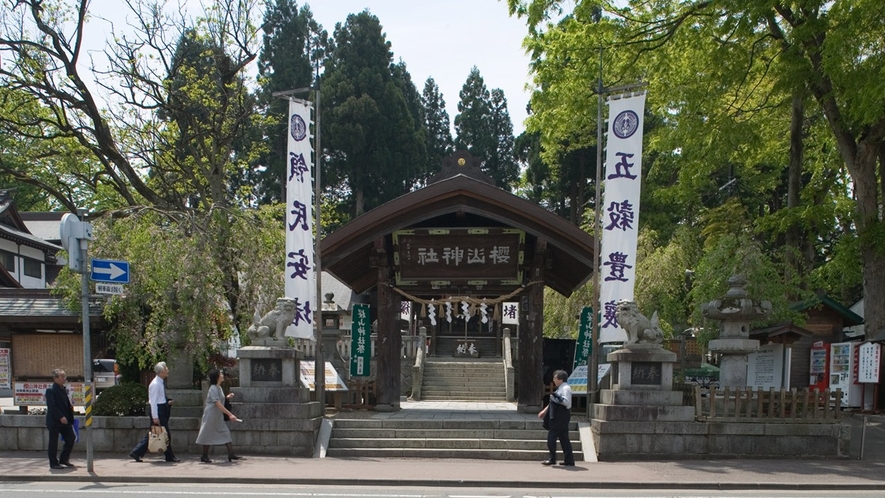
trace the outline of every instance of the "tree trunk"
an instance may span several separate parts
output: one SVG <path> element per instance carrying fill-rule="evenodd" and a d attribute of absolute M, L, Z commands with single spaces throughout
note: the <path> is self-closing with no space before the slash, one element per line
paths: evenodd
<path fill-rule="evenodd" d="M 879 207 L 879 186 L 876 176 L 876 168 L 882 144 L 865 140 L 857 146 L 857 155 L 853 165 L 849 164 L 855 186 L 858 213 L 857 220 L 863 263 L 864 311 L 865 333 L 868 340 L 885 341 L 885 277 L 885 255 L 881 246 L 881 234 L 884 232 Z"/>
<path fill-rule="evenodd" d="M 796 90 L 793 95 L 790 134 L 790 147 L 787 186 L 787 209 L 796 208 L 800 205 L 801 178 L 804 148 L 803 135 L 804 108 L 802 91 Z M 800 243 L 800 226 L 795 222 L 787 229 L 785 255 L 786 260 L 785 277 L 788 284 L 794 280 L 802 271 L 802 263 Z M 789 296 L 795 300 L 798 296 Z"/>

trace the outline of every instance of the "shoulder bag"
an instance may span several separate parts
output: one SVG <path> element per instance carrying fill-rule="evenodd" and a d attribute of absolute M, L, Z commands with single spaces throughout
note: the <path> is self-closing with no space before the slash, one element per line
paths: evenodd
<path fill-rule="evenodd" d="M 231 411 L 231 407 L 232 409 L 230 398 L 225 397 L 223 405 L 226 410 Z M 223 413 L 223 420 L 228 421 L 230 420 L 230 417 L 226 414 L 228 413 Z"/>

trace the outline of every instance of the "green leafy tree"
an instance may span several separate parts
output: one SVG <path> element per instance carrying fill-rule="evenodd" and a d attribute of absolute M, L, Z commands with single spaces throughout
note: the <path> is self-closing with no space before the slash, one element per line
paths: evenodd
<path fill-rule="evenodd" d="M 869 3 L 785 5 L 777 2 L 749 5 L 736 2 L 630 2 L 626 9 L 607 2 L 578 2 L 570 12 L 562 12 L 560 1 L 510 1 L 511 12 L 527 18 L 536 87 L 528 129 L 542 130 L 542 151 L 552 164 L 561 157 L 560 146 L 590 135 L 580 130 L 593 120 L 595 96 L 587 93 L 598 76 L 586 61 L 603 57 L 607 85 L 614 86 L 642 79 L 649 83 L 648 118 L 661 121 L 646 137 L 646 154 L 641 225 L 655 229 L 657 244 L 667 245 L 680 226 L 696 227 L 707 255 L 717 250 L 721 235 L 743 233 L 780 272 L 776 277 L 786 295 L 800 297 L 803 291 L 825 281 L 848 300 L 856 278 L 842 286 L 834 285 L 827 267 L 839 261 L 846 266 L 855 254 L 863 254 L 865 297 L 881 300 L 881 273 L 868 245 L 839 243 L 844 236 L 862 241 L 876 240 L 881 222 L 864 203 L 870 200 L 857 190 L 857 209 L 852 208 L 853 185 L 877 196 L 877 183 L 861 173 L 869 170 L 870 148 L 882 133 L 882 117 L 868 111 L 881 108 L 882 95 L 865 75 L 881 70 L 881 51 L 858 48 L 875 46 L 882 32 L 859 19 L 879 19 L 880 8 Z M 862 78 L 865 84 L 850 86 L 850 78 Z"/>
<path fill-rule="evenodd" d="M 552 191 L 548 187 L 550 180 L 550 169 L 541 157 L 540 133 L 525 131 L 514 140 L 514 155 L 524 174 L 517 190 L 517 194 L 538 204 L 549 208 L 548 194 Z"/>
<path fill-rule="evenodd" d="M 27 183 L 47 186 L 46 192 L 67 208 L 82 207 L 83 199 L 94 198 L 89 219 L 97 228 L 93 254 L 128 258 L 156 271 L 142 274 L 143 282 L 111 308 L 112 318 L 133 328 L 116 327 L 112 337 L 126 358 L 145 363 L 178 347 L 201 358 L 220 340 L 243 328 L 261 301 L 249 289 L 267 281 L 251 263 L 273 260 L 273 256 L 249 254 L 234 243 L 257 244 L 261 234 L 241 230 L 240 208 L 249 197 L 237 186 L 257 150 L 246 145 L 247 132 L 256 116 L 243 71 L 256 58 L 252 48 L 256 31 L 250 19 L 253 5 L 249 0 L 210 5 L 197 20 L 167 16 L 162 6 L 152 2 L 129 4 L 131 32 L 111 38 L 101 60 L 87 67 L 82 36 L 90 16 L 88 2 L 57 2 L 21 1 L 8 12 L 0 28 L 0 77 L 34 120 L 21 120 L 22 114 L 2 114 L 0 120 L 8 134 L 30 137 L 36 150 L 79 150 L 83 161 L 58 162 L 56 170 L 47 170 L 48 163 L 19 162 L 20 169 L 6 171 Z M 75 300 L 79 293 L 72 275 L 64 271 L 57 290 Z M 71 188 L 55 188 L 45 180 L 50 173 L 60 176 Z M 132 231 L 118 234 L 114 226 Z M 281 262 L 273 270 L 283 271 Z"/>
<path fill-rule="evenodd" d="M 344 193 L 341 199 L 345 217 L 353 217 L 407 192 L 416 183 L 426 157 L 423 128 L 416 125 L 422 122 L 410 113 L 410 101 L 414 98 L 403 94 L 404 74 L 395 75 L 389 43 L 385 38 L 378 18 L 365 11 L 349 15 L 344 24 L 337 24 L 325 64 L 325 71 L 321 85 L 325 111 L 322 119 L 324 152 L 326 156 L 326 172 L 330 187 Z"/>

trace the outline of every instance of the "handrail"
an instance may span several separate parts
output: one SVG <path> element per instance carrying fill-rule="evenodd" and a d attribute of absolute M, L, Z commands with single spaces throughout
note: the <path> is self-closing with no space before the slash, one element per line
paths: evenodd
<path fill-rule="evenodd" d="M 416 351 L 415 358 L 415 362 L 412 368 L 412 392 L 409 399 L 416 401 L 420 401 L 423 382 L 423 375 L 426 350 L 425 346 L 426 340 L 426 327 L 419 327 L 419 345 Z"/>
<path fill-rule="evenodd" d="M 503 360 L 504 370 L 505 386 L 506 400 L 509 402 L 515 401 L 515 373 L 512 361 L 511 341 L 509 328 L 504 328 L 502 342 L 503 340 L 502 350 L 504 361 Z"/>

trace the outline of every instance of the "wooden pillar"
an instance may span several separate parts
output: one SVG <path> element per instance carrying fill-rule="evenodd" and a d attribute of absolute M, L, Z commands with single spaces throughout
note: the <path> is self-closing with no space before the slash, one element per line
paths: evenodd
<path fill-rule="evenodd" d="M 527 286 L 520 298 L 519 323 L 519 359 L 519 374 L 517 404 L 519 412 L 528 413 L 539 413 L 542 407 L 544 390 L 543 381 L 543 335 L 544 255 L 546 251 L 546 241 L 538 238 L 532 263 L 528 269 L 529 275 L 528 282 L 541 282 Z"/>
<path fill-rule="evenodd" d="M 377 259 L 377 359 L 378 371 L 376 376 L 377 396 L 376 411 L 395 411 L 400 409 L 401 367 L 401 360 L 402 338 L 398 323 L 398 319 L 401 309 L 401 297 L 390 288 L 390 264 L 383 238 L 377 238 L 374 242 L 375 255 Z"/>

